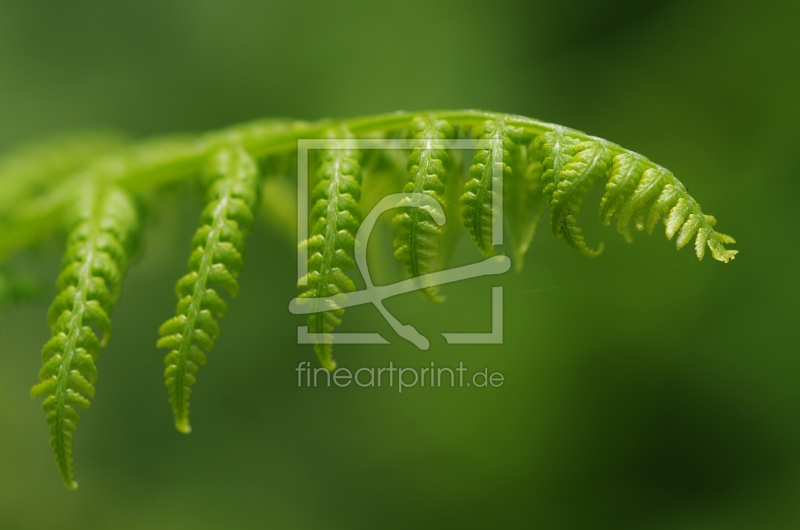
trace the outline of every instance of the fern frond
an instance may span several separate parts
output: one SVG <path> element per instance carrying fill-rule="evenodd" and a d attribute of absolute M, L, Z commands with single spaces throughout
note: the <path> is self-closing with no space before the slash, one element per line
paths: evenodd
<path fill-rule="evenodd" d="M 300 286 L 307 285 L 308 289 L 299 296 L 305 298 L 322 298 L 355 290 L 355 285 L 345 272 L 356 265 L 348 253 L 354 249 L 355 236 L 362 219 L 358 203 L 361 193 L 361 152 L 349 146 L 346 138 L 350 138 L 350 133 L 345 131 L 345 138 L 337 146 L 324 150 L 315 185 L 311 195 L 311 204 L 309 239 L 304 242 L 308 250 L 308 273 L 299 282 Z M 330 334 L 341 322 L 341 316 L 344 312 L 344 308 L 335 308 L 324 312 L 310 313 L 308 319 L 308 331 L 313 334 Z M 317 341 L 313 347 L 323 367 L 332 370 L 337 366 L 332 357 L 332 343 Z"/>
<path fill-rule="evenodd" d="M 512 175 L 510 150 L 514 149 L 515 142 L 523 143 L 530 138 L 523 130 L 509 126 L 501 120 L 488 121 L 477 131 L 476 136 L 481 140 L 494 141 L 489 144 L 479 145 L 469 171 L 469 179 L 465 185 L 460 201 L 463 207 L 463 220 L 477 249 L 487 257 L 495 256 L 496 252 L 493 242 L 493 230 L 500 213 L 494 210 L 494 198 L 500 185 L 499 179 L 507 180 Z"/>
<path fill-rule="evenodd" d="M 551 153 L 543 153 L 544 158 L 551 158 L 550 167 L 544 164 L 543 187 L 548 199 L 554 191 L 563 165 L 571 160 L 571 147 L 585 141 L 601 141 L 582 132 L 522 116 L 473 110 L 441 110 L 420 112 L 396 112 L 379 115 L 313 122 L 285 120 L 262 120 L 208 133 L 198 137 L 175 137 L 142 143 L 92 161 L 87 167 L 89 172 L 112 181 L 129 190 L 151 189 L 187 178 L 200 172 L 211 155 L 221 148 L 239 144 L 255 158 L 261 160 L 275 155 L 284 156 L 293 152 L 299 138 L 321 138 L 329 131 L 338 127 L 352 131 L 354 137 L 377 138 L 395 137 L 408 128 L 420 117 L 431 116 L 463 130 L 483 128 L 486 122 L 501 122 L 530 136 L 539 136 L 537 142 L 552 144 Z M 32 243 L 56 227 L 64 210 L 73 200 L 74 177 L 70 177 L 59 189 L 49 190 L 45 200 L 26 201 L 7 223 L 0 217 L 0 260 Z M 606 223 L 638 184 L 640 175 L 647 169 L 660 167 L 641 156 L 610 143 L 608 147 L 617 162 L 620 155 L 637 163 L 625 171 L 614 169 L 601 216 Z M 701 226 L 709 235 L 705 246 L 713 247 L 719 259 L 731 259 L 732 255 L 724 247 L 728 238 L 713 230 L 712 225 L 701 217 Z M 700 207 L 686 194 L 682 185 L 670 173 L 665 182 L 678 186 L 681 197 L 685 194 L 694 211 Z M 574 222 L 564 223 L 560 230 L 567 236 L 576 235 Z M 634 213 L 635 225 L 647 224 L 648 219 L 642 220 L 642 211 Z M 486 212 L 477 218 L 477 224 L 486 226 Z M 619 195 L 609 192 L 614 186 L 620 186 Z M 562 141 L 544 142 L 553 135 Z M 481 243 L 486 252 L 492 253 Z"/>
<path fill-rule="evenodd" d="M 201 224 L 192 241 L 192 251 L 188 264 L 188 273 L 178 281 L 176 288 L 178 300 L 175 316 L 161 326 L 157 347 L 170 350 L 165 359 L 165 378 L 174 415 L 175 425 L 180 432 L 187 433 L 191 431 L 189 420 L 189 402 L 196 371 L 206 360 L 206 352 L 210 352 L 221 330 L 213 315 L 223 317 L 227 311 L 227 305 L 217 292 L 217 288 L 224 288 L 234 297 L 240 288 L 236 279 L 242 271 L 245 235 L 251 230 L 259 195 L 258 171 L 255 162 L 244 150 L 231 148 L 220 151 L 214 158 L 204 176 L 204 183 L 207 190 L 207 202 L 201 217 Z"/>
<path fill-rule="evenodd" d="M 445 121 L 427 118 L 419 118 L 412 126 L 413 139 L 417 140 L 408 160 L 407 169 L 410 177 L 402 192 L 428 195 L 438 201 L 444 209 L 446 205 L 444 197 L 449 155 L 441 140 L 451 139 L 455 138 L 455 129 Z M 404 263 L 412 277 L 418 277 L 430 271 L 431 261 L 436 258 L 442 229 L 434 222 L 428 207 L 420 207 L 419 195 L 402 201 L 407 206 L 392 220 L 398 236 L 394 239 L 394 257 Z M 426 286 L 419 291 L 429 299 L 439 302 L 443 301 L 435 287 Z"/>
<path fill-rule="evenodd" d="M 219 288 L 237 296 L 245 238 L 251 228 L 260 190 L 270 196 L 264 205 L 282 226 L 290 221 L 295 196 L 288 178 L 261 185 L 256 161 L 271 175 L 295 174 L 299 139 L 329 138 L 338 144 L 323 151 L 311 197 L 309 239 L 302 243 L 308 251 L 308 273 L 299 281 L 308 304 L 356 289 L 346 272 L 356 265 L 350 255 L 361 220 L 360 199 L 365 210 L 404 185 L 407 192 L 427 194 L 443 206 L 460 205 L 464 224 L 450 222 L 440 231 L 427 211 L 410 202 L 396 219 L 395 253 L 416 279 L 441 266 L 464 225 L 481 254 L 494 256 L 498 220 L 503 217 L 517 268 L 521 267 L 544 206 L 549 203 L 552 233 L 590 257 L 600 252 L 587 247 L 576 218 L 596 179 L 608 177 L 598 215 L 605 225 L 617 216 L 617 229 L 630 241 L 633 227 L 651 232 L 660 221 L 679 249 L 692 243 L 700 260 L 708 247 L 715 259 L 728 263 L 737 253 L 724 247 L 735 240 L 715 230 L 716 219 L 704 212 L 673 173 L 636 153 L 583 132 L 521 116 L 473 110 L 434 110 L 305 122 L 282 119 L 257 121 L 199 135 L 170 136 L 123 146 L 121 140 L 99 137 L 35 147 L 0 162 L 0 265 L 17 252 L 30 248 L 59 228 L 71 210 L 76 212 L 57 285 L 59 293 L 47 316 L 52 335 L 42 351 L 43 367 L 31 395 L 42 396 L 58 468 L 67 487 L 75 488 L 72 470 L 72 438 L 79 418 L 76 406 L 89 407 L 98 373 L 94 362 L 111 331 L 109 318 L 138 232 L 138 216 L 129 193 L 152 193 L 204 172 L 208 201 L 192 243 L 187 275 L 178 281 L 176 315 L 161 326 L 158 346 L 167 349 L 165 377 L 177 429 L 189 432 L 189 403 L 196 372 L 220 334 L 217 320 L 228 310 Z M 333 371 L 331 335 L 345 309 L 327 299 L 321 312 L 309 311 L 308 324 L 321 365 Z M 398 139 L 410 132 L 417 143 L 408 161 L 374 151 L 366 158 L 367 176 L 362 197 L 361 156 L 352 139 Z M 447 160 L 458 159 L 458 149 L 445 152 L 446 139 L 456 137 L 455 131 L 470 131 L 479 141 L 468 175 Z M 0 273 L 0 300 L 25 295 L 25 284 Z M 423 293 L 435 299 L 432 288 Z"/>
<path fill-rule="evenodd" d="M 97 185 L 85 193 L 77 211 L 77 218 L 70 232 L 57 286 L 59 293 L 48 312 L 48 322 L 53 334 L 42 350 L 43 366 L 39 374 L 41 382 L 32 388 L 31 396 L 45 396 L 42 408 L 46 413 L 51 435 L 50 444 L 55 453 L 57 464 L 65 485 L 72 490 L 78 485 L 73 479 L 72 440 L 79 417 L 75 406 L 88 408 L 95 393 L 94 384 L 97 378 L 95 362 L 101 347 L 106 345 L 111 335 L 110 313 L 120 294 L 121 283 L 138 229 L 138 216 L 130 195 L 116 188 Z M 98 338 L 96 330 L 100 331 L 103 338 Z"/>

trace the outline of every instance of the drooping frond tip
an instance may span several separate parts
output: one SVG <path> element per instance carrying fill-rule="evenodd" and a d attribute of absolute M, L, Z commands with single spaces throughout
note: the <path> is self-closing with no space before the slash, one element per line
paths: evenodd
<path fill-rule="evenodd" d="M 725 249 L 724 245 L 735 242 L 731 237 L 713 230 L 716 219 L 702 213 L 699 206 L 673 174 L 665 169 L 655 165 L 642 156 L 619 148 L 599 139 L 579 139 L 557 129 L 537 137 L 532 148 L 538 152 L 545 170 L 543 177 L 544 192 L 549 198 L 551 206 L 551 226 L 555 235 L 563 238 L 572 246 L 586 255 L 597 256 L 603 248 L 592 250 L 586 244 L 577 223 L 576 217 L 585 196 L 599 177 L 608 177 L 605 194 L 600 203 L 600 221 L 607 225 L 615 214 L 618 218 L 617 229 L 628 241 L 632 241 L 631 222 L 639 231 L 646 230 L 651 233 L 658 222 L 663 221 L 666 226 L 666 235 L 670 240 L 677 234 L 677 249 L 682 248 L 694 238 L 696 255 L 702 260 L 707 245 L 716 260 L 727 262 L 733 259 L 738 251 Z"/>
<path fill-rule="evenodd" d="M 78 487 L 73 478 L 72 441 L 79 418 L 75 406 L 89 408 L 95 393 L 94 383 L 97 379 L 96 358 L 111 335 L 110 313 L 120 294 L 121 284 L 138 227 L 137 211 L 130 197 L 121 190 L 100 185 L 87 190 L 77 208 L 77 218 L 70 232 L 57 285 L 59 293 L 48 312 L 48 322 L 53 334 L 42 350 L 43 366 L 39 374 L 41 382 L 32 388 L 31 396 L 45 396 L 42 407 L 46 414 L 51 436 L 50 444 L 55 453 L 57 465 L 66 486 L 71 489 Z M 99 330 L 103 338 L 98 338 L 95 330 Z"/>
<path fill-rule="evenodd" d="M 180 432 L 187 433 L 191 431 L 189 420 L 189 401 L 197 370 L 206 360 L 206 353 L 211 351 L 221 330 L 214 316 L 223 317 L 227 311 L 227 305 L 216 290 L 221 287 L 235 297 L 239 291 L 237 279 L 242 270 L 245 236 L 251 230 L 258 199 L 258 171 L 254 161 L 243 149 L 224 149 L 214 157 L 204 177 L 207 194 L 207 202 L 201 217 L 201 224 L 192 241 L 192 250 L 188 265 L 189 272 L 178 281 L 176 288 L 178 300 L 175 316 L 161 326 L 157 347 L 170 350 L 165 359 L 165 378 L 176 427 Z"/>

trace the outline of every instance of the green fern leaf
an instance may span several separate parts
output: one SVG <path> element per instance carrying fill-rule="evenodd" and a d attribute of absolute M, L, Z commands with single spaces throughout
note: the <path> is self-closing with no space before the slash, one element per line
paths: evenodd
<path fill-rule="evenodd" d="M 82 194 L 83 199 L 77 209 L 77 219 L 71 230 L 57 285 L 59 293 L 49 310 L 48 322 L 53 334 L 42 350 L 43 366 L 39 374 L 41 382 L 33 387 L 31 396 L 45 396 L 42 407 L 46 414 L 51 436 L 50 440 L 63 481 L 72 490 L 78 486 L 73 478 L 72 441 L 79 417 L 75 406 L 88 408 L 95 393 L 94 384 L 97 378 L 95 361 L 101 349 L 110 339 L 111 327 L 109 315 L 120 294 L 121 283 L 138 229 L 138 216 L 132 200 L 126 193 L 114 188 L 97 187 Z M 102 339 L 98 338 L 95 329 L 101 331 Z"/>
<path fill-rule="evenodd" d="M 657 223 L 669 213 L 672 206 L 676 204 L 680 197 L 678 187 L 672 184 L 666 184 L 660 195 L 651 207 L 647 218 L 646 227 L 647 232 L 651 234 Z M 667 235 L 671 239 L 672 235 Z"/>
<path fill-rule="evenodd" d="M 695 252 L 700 261 L 704 257 L 705 247 L 710 248 L 713 258 L 726 263 L 735 258 L 738 251 L 725 249 L 724 245 L 736 243 L 732 237 L 718 232 L 713 229 L 717 221 L 712 215 L 704 215 L 701 211 L 699 205 L 686 193 L 681 194 L 682 185 L 672 186 L 678 189 L 678 195 L 666 219 L 666 236 L 671 240 L 677 232 L 676 247 L 680 250 L 695 237 Z"/>
<path fill-rule="evenodd" d="M 478 130 L 476 136 L 481 140 L 494 140 L 491 145 L 479 145 L 469 171 L 469 179 L 464 187 L 464 192 L 460 199 L 463 209 L 464 222 L 477 249 L 486 257 L 494 256 L 496 252 L 493 242 L 493 230 L 500 214 L 494 209 L 494 198 L 500 185 L 499 179 L 507 180 L 512 173 L 509 149 L 513 149 L 514 141 L 512 137 L 517 131 L 508 128 L 500 121 L 487 121 L 483 127 Z"/>
<path fill-rule="evenodd" d="M 441 140 L 455 138 L 455 129 L 443 120 L 419 118 L 412 126 L 413 138 L 417 141 L 409 157 L 407 167 L 409 179 L 402 192 L 424 194 L 436 199 L 445 209 L 446 205 L 444 197 L 449 155 Z M 409 204 L 393 220 L 393 224 L 398 233 L 394 241 L 395 257 L 404 263 L 412 277 L 418 277 L 430 270 L 432 261 L 437 257 L 439 242 L 442 230 L 433 220 L 427 207 L 419 207 L 419 197 L 405 200 Z M 440 302 L 444 299 L 438 295 L 435 287 L 427 286 L 419 290 L 423 295 L 434 301 Z"/>
<path fill-rule="evenodd" d="M 600 220 L 608 225 L 612 217 L 618 215 L 617 229 L 628 241 L 632 240 L 630 226 L 632 221 L 637 230 L 651 231 L 660 220 L 665 219 L 667 236 L 670 240 L 677 234 L 676 246 L 680 249 L 695 237 L 695 253 L 701 260 L 706 246 L 710 248 L 715 259 L 726 262 L 734 258 L 737 252 L 725 249 L 723 244 L 732 243 L 733 239 L 714 230 L 715 219 L 702 213 L 697 203 L 688 194 L 685 188 L 670 172 L 641 156 L 595 138 L 585 139 L 579 142 L 577 138 L 563 133 L 557 126 L 553 131 L 537 136 L 532 148 L 539 153 L 545 172 L 542 178 L 545 195 L 551 194 L 551 227 L 555 235 L 565 238 L 569 244 L 586 255 L 595 256 L 603 249 L 593 250 L 587 247 L 575 217 L 583 199 L 597 178 L 609 174 L 606 190 L 600 204 Z"/>
<path fill-rule="evenodd" d="M 575 154 L 575 146 L 579 143 L 578 139 L 567 135 L 560 128 L 556 128 L 552 131 L 537 136 L 533 144 L 533 150 L 540 158 L 544 171 L 542 178 L 543 186 L 543 192 L 550 202 L 557 187 L 562 170 Z"/>
<path fill-rule="evenodd" d="M 587 140 L 580 142 L 558 130 L 539 136 L 534 143 L 535 148 L 541 158 L 545 173 L 543 177 L 545 184 L 544 191 L 550 198 L 551 213 L 550 220 L 553 234 L 566 240 L 569 245 L 585 255 L 596 256 L 602 252 L 602 242 L 598 249 L 594 250 L 588 247 L 578 226 L 576 217 L 585 196 L 589 191 L 597 178 L 605 174 L 611 161 L 611 152 L 604 142 L 596 140 Z"/>
<path fill-rule="evenodd" d="M 711 249 L 713 258 L 725 262 L 733 260 L 738 251 L 725 249 L 724 245 L 736 242 L 729 236 L 716 232 L 713 228 L 716 222 L 715 217 L 703 214 L 698 204 L 687 192 L 685 187 L 666 169 L 653 165 L 646 158 L 630 153 L 623 153 L 615 157 L 606 193 L 601 202 L 600 218 L 607 224 L 614 214 L 618 213 L 617 229 L 627 240 L 631 240 L 630 224 L 633 219 L 637 230 L 647 230 L 650 234 L 657 223 L 664 219 L 667 238 L 671 240 L 677 234 L 676 245 L 679 250 L 695 239 L 695 252 L 699 260 L 704 257 L 706 246 Z M 652 203 L 648 213 L 647 205 Z"/>
<path fill-rule="evenodd" d="M 187 433 L 191 431 L 189 420 L 189 404 L 192 387 L 196 383 L 195 373 L 206 360 L 206 352 L 211 351 L 220 331 L 214 316 L 223 317 L 227 311 L 227 305 L 217 292 L 217 288 L 224 288 L 234 297 L 240 288 L 236 279 L 242 271 L 245 235 L 251 230 L 259 196 L 258 170 L 254 161 L 243 149 L 224 149 L 215 156 L 204 178 L 208 201 L 201 217 L 201 224 L 192 241 L 192 251 L 188 264 L 189 273 L 178 281 L 175 291 L 179 300 L 175 316 L 161 326 L 157 347 L 170 350 L 165 359 L 165 378 L 174 415 L 175 425 L 180 432 Z"/>
<path fill-rule="evenodd" d="M 606 185 L 606 190 L 600 204 L 600 219 L 603 224 L 609 225 L 611 219 L 623 205 L 636 187 L 644 170 L 644 159 L 629 152 L 624 152 L 614 157 L 609 179 Z M 628 232 L 622 232 L 628 241 L 632 240 Z"/>
<path fill-rule="evenodd" d="M 575 145 L 573 158 L 563 168 L 559 176 L 558 182 L 551 199 L 551 225 L 554 235 L 564 237 L 571 246 L 585 255 L 592 256 L 599 255 L 602 251 L 602 242 L 597 250 L 592 250 L 586 245 L 577 222 L 576 216 L 579 211 L 583 198 L 589 191 L 597 178 L 605 174 L 611 161 L 611 154 L 607 147 L 601 142 L 589 140 Z"/>
<path fill-rule="evenodd" d="M 624 235 L 630 235 L 629 227 L 631 219 L 636 219 L 636 228 L 641 231 L 646 228 L 645 221 L 646 205 L 653 199 L 661 194 L 664 186 L 666 177 L 665 172 L 658 168 L 650 168 L 643 172 L 637 185 L 632 194 L 625 198 L 624 206 L 620 210 L 617 225 L 617 231 Z"/>
<path fill-rule="evenodd" d="M 304 242 L 308 251 L 308 274 L 298 283 L 309 288 L 299 296 L 303 298 L 323 298 L 355 290 L 355 285 L 345 272 L 355 266 L 353 259 L 347 254 L 354 249 L 355 236 L 362 217 L 358 202 L 361 194 L 361 152 L 350 147 L 345 138 L 335 147 L 323 150 L 322 161 L 317 174 L 317 181 L 311 195 L 310 232 L 309 239 Z M 320 335 L 330 334 L 341 322 L 342 308 L 334 308 L 328 311 L 308 314 L 308 328 L 310 333 Z M 337 366 L 332 357 L 332 344 L 323 341 L 314 343 L 315 351 L 323 367 L 332 370 Z M 344 137 L 350 137 L 349 133 L 345 132 Z"/>

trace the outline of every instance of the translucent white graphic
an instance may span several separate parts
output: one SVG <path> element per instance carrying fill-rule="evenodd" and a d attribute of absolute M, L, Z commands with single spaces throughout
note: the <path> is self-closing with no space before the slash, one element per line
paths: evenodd
<path fill-rule="evenodd" d="M 356 265 L 366 284 L 366 289 L 354 292 L 319 298 L 295 297 L 288 306 L 293 314 L 310 314 L 367 304 L 374 305 L 398 335 L 424 350 L 430 348 L 430 341 L 412 325 L 399 322 L 383 305 L 384 299 L 429 287 L 485 276 L 502 274 L 510 270 L 511 262 L 508 256 L 495 256 L 476 263 L 426 274 L 384 286 L 375 286 L 372 282 L 367 261 L 367 246 L 371 232 L 381 214 L 392 209 L 414 207 L 423 208 L 440 227 L 447 221 L 445 213 L 438 201 L 428 195 L 420 193 L 396 193 L 383 198 L 364 219 L 357 232 L 354 250 Z M 341 146 L 342 140 L 298 140 L 298 278 L 304 278 L 307 271 L 308 249 L 303 243 L 308 237 L 308 149 L 321 149 Z M 503 339 L 503 287 L 497 286 L 492 288 L 492 331 L 488 333 L 442 333 L 448 344 L 501 344 Z M 378 333 L 308 333 L 308 326 L 299 326 L 298 331 L 298 344 L 389 344 L 387 340 Z M 411 140 L 347 140 L 347 148 L 368 149 L 412 149 L 415 143 Z M 476 142 L 471 140 L 445 140 L 446 149 L 491 148 L 499 139 Z M 495 184 L 493 206 L 496 212 L 502 212 L 502 167 L 495 164 L 492 177 Z M 493 244 L 502 244 L 502 215 L 499 215 L 493 228 Z"/>

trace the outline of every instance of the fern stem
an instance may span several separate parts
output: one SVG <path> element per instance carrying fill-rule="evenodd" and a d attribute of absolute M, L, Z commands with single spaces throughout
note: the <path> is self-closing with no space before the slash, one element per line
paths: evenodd
<path fill-rule="evenodd" d="M 401 112 L 339 120 L 323 120 L 315 122 L 287 122 L 277 127 L 271 120 L 267 128 L 260 122 L 237 126 L 233 135 L 231 129 L 212 132 L 180 144 L 180 156 L 166 163 L 155 161 L 131 173 L 120 173 L 117 179 L 119 185 L 129 189 L 146 189 L 174 182 L 201 170 L 210 154 L 236 143 L 257 159 L 295 150 L 299 139 L 322 138 L 332 129 L 339 127 L 348 130 L 356 137 L 377 133 L 408 129 L 420 115 L 447 121 L 453 126 L 472 127 L 481 125 L 488 120 L 502 119 L 506 125 L 521 128 L 531 134 L 540 134 L 560 127 L 572 134 L 587 139 L 591 137 L 581 132 L 530 118 L 499 113 L 470 110 L 457 111 L 441 110 L 418 112 Z"/>

